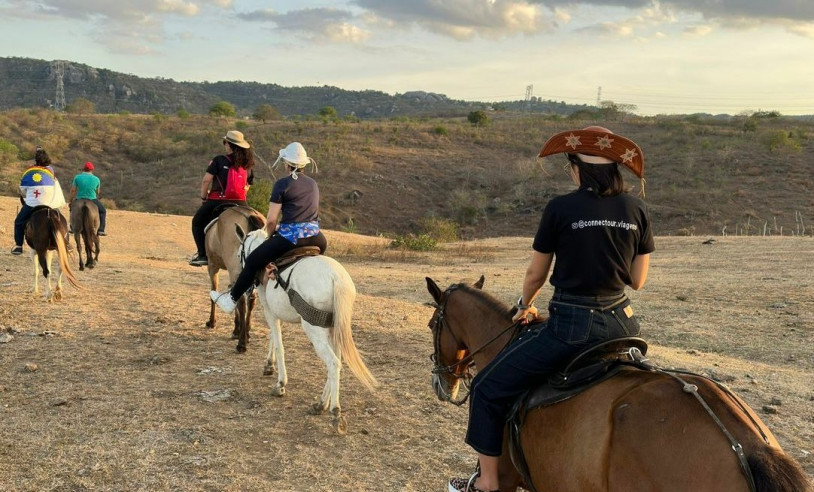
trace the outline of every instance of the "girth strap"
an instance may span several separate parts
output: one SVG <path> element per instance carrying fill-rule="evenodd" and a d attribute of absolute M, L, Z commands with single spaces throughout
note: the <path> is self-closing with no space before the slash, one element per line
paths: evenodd
<path fill-rule="evenodd" d="M 333 327 L 333 313 L 320 310 L 310 305 L 302 298 L 298 292 L 293 289 L 288 289 L 287 292 L 291 305 L 304 320 L 313 325 L 328 328 Z"/>

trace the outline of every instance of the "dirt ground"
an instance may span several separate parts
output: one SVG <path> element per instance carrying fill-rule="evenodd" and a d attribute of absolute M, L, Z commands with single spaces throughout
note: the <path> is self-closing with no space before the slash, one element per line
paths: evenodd
<path fill-rule="evenodd" d="M 467 410 L 438 402 L 430 386 L 431 339 L 427 324 L 432 311 L 423 277 L 432 276 L 441 286 L 486 275 L 485 289 L 508 303 L 517 297 L 530 252 L 531 238 L 504 238 L 449 244 L 432 253 L 401 252 L 384 248 L 381 239 L 329 232 L 331 251 L 347 267 L 359 291 L 354 316 L 354 339 L 381 387 L 373 394 L 343 370 L 340 400 L 350 428 L 346 436 L 334 433 L 329 416 L 309 416 L 307 408 L 324 386 L 325 372 L 303 332 L 297 325 L 283 325 L 289 380 L 285 398 L 269 395 L 274 379 L 262 376 L 268 332 L 259 309 L 247 354 L 236 354 L 229 319 L 221 313 L 217 329 L 204 329 L 209 307 L 206 270 L 188 267 L 184 258 L 193 252 L 189 217 L 111 211 L 98 268 L 78 273 L 84 290 L 66 289 L 63 301 L 50 304 L 27 292 L 33 279 L 30 259 L 10 256 L 16 199 L 0 198 L 0 407 L 0 490 L 370 491 L 387 490 L 423 491 L 443 490 L 448 477 L 469 474 L 475 458 L 462 441 Z M 707 237 L 658 237 L 647 287 L 631 294 L 651 349 L 649 356 L 659 364 L 704 372 L 726 382 L 758 411 L 789 453 L 814 475 L 814 261 L 814 241 L 810 238 L 717 237 L 712 245 L 701 244 Z M 551 293 L 548 286 L 538 304 Z"/>

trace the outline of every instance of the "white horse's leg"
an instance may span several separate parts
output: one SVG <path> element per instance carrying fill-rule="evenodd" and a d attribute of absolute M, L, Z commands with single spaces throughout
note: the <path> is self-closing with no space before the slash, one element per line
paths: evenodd
<path fill-rule="evenodd" d="M 40 270 L 39 258 L 35 250 L 31 248 L 30 255 L 33 266 L 34 279 L 32 287 L 28 291 L 35 294 L 39 293 L 38 281 Z"/>
<path fill-rule="evenodd" d="M 315 349 L 316 353 L 326 366 L 327 374 L 326 383 L 319 401 L 313 405 L 312 412 L 317 414 L 329 410 L 335 415 L 339 415 L 340 410 L 339 397 L 339 388 L 341 365 L 341 356 L 335 353 L 331 343 L 329 329 L 311 325 L 303 320 L 302 325 L 304 330 Z"/>
<path fill-rule="evenodd" d="M 49 274 L 46 278 L 46 283 L 45 300 L 49 302 L 53 300 L 51 281 L 53 271 L 51 267 L 53 256 L 53 250 L 46 250 L 46 263 Z"/>
<path fill-rule="evenodd" d="M 283 396 L 285 393 L 285 387 L 287 384 L 287 373 L 285 363 L 285 356 L 281 333 L 281 322 L 267 306 L 267 302 L 263 302 L 264 313 L 269 329 L 269 343 L 264 371 L 264 375 L 272 375 L 275 364 L 278 374 L 277 383 L 271 390 L 272 395 L 277 396 Z"/>

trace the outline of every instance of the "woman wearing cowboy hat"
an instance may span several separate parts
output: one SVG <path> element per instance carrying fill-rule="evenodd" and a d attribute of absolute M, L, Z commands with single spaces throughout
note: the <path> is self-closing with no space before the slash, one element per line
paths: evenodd
<path fill-rule="evenodd" d="M 211 291 L 211 299 L 228 314 L 235 309 L 237 299 L 249 290 L 255 277 L 265 266 L 274 261 L 286 252 L 296 247 L 307 246 L 317 246 L 323 254 L 327 246 L 327 242 L 319 227 L 318 209 L 319 205 L 319 191 L 316 181 L 303 173 L 305 166 L 314 163 L 300 143 L 294 142 L 279 151 L 279 156 L 274 166 L 283 163 L 286 167 L 289 175 L 278 180 L 273 187 L 267 219 L 266 230 L 270 237 L 247 257 L 243 269 L 229 292 L 221 294 L 216 291 Z M 279 214 L 279 230 L 277 227 Z"/>
<path fill-rule="evenodd" d="M 578 190 L 553 198 L 545 207 L 533 244 L 533 256 L 526 272 L 514 320 L 526 323 L 538 313 L 533 303 L 546 280 L 554 257 L 556 261 L 550 280 L 555 290 L 549 305 L 548 323 L 535 324 L 478 373 L 472 383 L 469 420 L 466 441 L 478 454 L 480 471 L 471 477 L 450 480 L 449 491 L 498 491 L 498 466 L 507 414 L 518 397 L 529 388 L 546 380 L 548 376 L 583 349 L 609 339 L 638 335 L 639 326 L 624 290 L 626 285 L 637 291 L 644 285 L 654 244 L 648 211 L 642 200 L 627 193 L 619 167 L 620 163 L 643 180 L 643 159 L 641 150 L 635 143 L 604 128 L 593 126 L 584 129 L 559 133 L 549 139 L 538 156 L 566 153 L 567 159 L 566 170 Z"/>
<path fill-rule="evenodd" d="M 247 206 L 246 194 L 254 179 L 253 171 L 254 159 L 250 144 L 239 131 L 230 130 L 222 139 L 226 154 L 217 156 L 211 160 L 201 183 L 200 196 L 203 203 L 192 219 L 192 233 L 197 249 L 197 254 L 190 259 L 189 264 L 193 266 L 203 266 L 208 264 L 205 246 L 205 227 L 212 220 L 216 208 L 226 203 L 232 203 Z"/>

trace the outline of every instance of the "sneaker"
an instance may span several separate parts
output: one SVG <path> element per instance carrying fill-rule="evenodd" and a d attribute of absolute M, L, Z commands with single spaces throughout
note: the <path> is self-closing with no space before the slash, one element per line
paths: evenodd
<path fill-rule="evenodd" d="M 210 291 L 210 297 L 213 302 L 225 312 L 228 314 L 232 313 L 236 307 L 236 302 L 233 300 L 229 291 L 223 293 L 219 293 L 213 290 L 214 291 Z"/>
<path fill-rule="evenodd" d="M 448 483 L 448 492 L 500 492 L 498 491 L 485 491 L 474 486 L 478 474 L 477 472 L 468 478 L 453 478 Z"/>
<path fill-rule="evenodd" d="M 99 236 L 106 236 L 106 232 L 104 231 L 98 231 L 97 234 Z"/>
<path fill-rule="evenodd" d="M 201 254 L 197 254 L 189 261 L 189 265 L 194 266 L 203 266 L 208 265 L 208 260 L 206 256 Z"/>
<path fill-rule="evenodd" d="M 22 255 L 23 251 L 23 248 L 20 244 L 19 246 L 15 246 L 11 251 L 11 254 L 14 255 Z"/>

